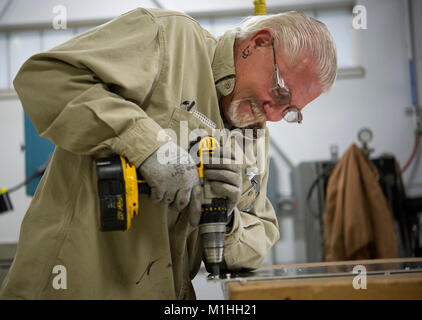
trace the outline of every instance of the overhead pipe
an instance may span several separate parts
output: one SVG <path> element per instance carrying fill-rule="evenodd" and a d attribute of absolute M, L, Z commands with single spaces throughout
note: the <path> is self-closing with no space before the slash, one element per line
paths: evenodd
<path fill-rule="evenodd" d="M 419 96 L 416 87 L 419 79 L 416 70 L 416 62 L 415 35 L 415 29 L 413 17 L 412 2 L 413 1 L 409 0 L 405 3 L 407 4 L 405 13 L 407 22 L 406 26 L 408 30 L 408 35 L 407 39 L 408 45 L 408 52 L 409 70 L 411 93 L 413 115 L 414 127 L 414 144 L 412 152 L 405 164 L 401 169 L 401 174 L 403 174 L 409 167 L 415 158 L 419 147 L 419 136 L 421 133 L 421 115 L 419 101 Z"/>

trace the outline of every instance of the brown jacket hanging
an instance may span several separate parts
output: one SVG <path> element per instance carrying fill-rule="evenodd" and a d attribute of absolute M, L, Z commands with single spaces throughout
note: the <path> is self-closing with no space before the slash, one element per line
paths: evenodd
<path fill-rule="evenodd" d="M 376 168 L 354 143 L 352 144 L 332 171 L 328 182 L 324 218 L 324 257 L 326 261 L 352 260 L 378 258 L 392 258 L 397 257 L 398 251 L 392 211 L 378 183 L 379 176 Z"/>

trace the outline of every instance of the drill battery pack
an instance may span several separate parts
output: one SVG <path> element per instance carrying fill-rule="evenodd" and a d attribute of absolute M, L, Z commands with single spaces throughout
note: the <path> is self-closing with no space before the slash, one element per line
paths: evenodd
<path fill-rule="evenodd" d="M 101 231 L 113 231 L 117 230 L 124 231 L 129 229 L 131 225 L 131 221 L 138 213 L 139 208 L 138 191 L 138 184 L 136 168 L 131 164 L 122 156 L 115 155 L 110 157 L 96 159 L 95 162 L 98 181 L 98 190 L 100 209 L 100 227 Z"/>

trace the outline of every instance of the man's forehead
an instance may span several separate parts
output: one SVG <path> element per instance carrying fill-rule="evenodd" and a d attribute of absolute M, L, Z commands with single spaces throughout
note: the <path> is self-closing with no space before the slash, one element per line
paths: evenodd
<path fill-rule="evenodd" d="M 309 81 L 305 81 L 294 84 L 292 90 L 292 104 L 296 105 L 301 109 L 321 95 L 322 91 L 319 81 L 315 80 L 311 80 Z"/>
<path fill-rule="evenodd" d="M 313 59 L 309 56 L 305 56 L 305 55 L 296 59 L 293 64 L 289 66 L 282 60 L 279 66 L 282 75 L 292 95 L 292 104 L 294 104 L 301 108 L 305 106 L 319 96 L 322 92 L 319 79 L 319 76 L 314 65 Z"/>
<path fill-rule="evenodd" d="M 295 57 L 291 57 L 287 54 L 282 51 L 279 55 L 277 52 L 277 61 L 279 68 L 287 72 L 292 72 L 299 73 L 304 71 L 308 71 L 312 72 L 314 68 L 314 59 L 309 55 L 302 54 L 302 55 Z"/>

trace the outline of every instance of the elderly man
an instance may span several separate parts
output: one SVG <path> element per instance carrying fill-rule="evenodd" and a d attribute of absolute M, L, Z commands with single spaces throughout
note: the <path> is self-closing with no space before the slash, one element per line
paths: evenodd
<path fill-rule="evenodd" d="M 187 299 L 196 297 L 191 282 L 198 272 L 201 262 L 201 247 L 198 232 L 198 198 L 200 194 L 197 170 L 187 170 L 191 163 L 162 164 L 157 156 L 161 146 L 181 154 L 185 151 L 175 140 L 158 139 L 163 129 L 171 129 L 178 133 L 185 120 L 189 130 L 202 129 L 211 132 L 216 129 L 255 128 L 265 129 L 265 121 L 301 122 L 301 109 L 333 85 L 336 75 L 336 51 L 330 34 L 322 23 L 296 12 L 250 18 L 241 27 L 227 32 L 217 40 L 195 21 L 182 13 L 158 10 L 136 9 L 89 31 L 47 52 L 35 55 L 24 64 L 13 82 L 24 108 L 40 135 L 49 139 L 56 145 L 55 152 L 38 188 L 22 224 L 16 258 L 3 284 L 1 294 L 3 298 L 52 299 Z M 225 236 L 224 265 L 230 270 L 259 268 L 267 252 L 279 237 L 277 221 L 274 211 L 266 196 L 268 173 L 268 134 L 266 134 L 264 171 L 258 178 L 261 189 L 254 188 L 247 174 L 250 163 L 236 166 L 230 164 L 208 165 L 206 175 L 213 183 L 213 191 L 227 197 L 230 219 Z M 133 221 L 130 230 L 123 232 L 99 232 L 99 210 L 94 159 L 103 153 L 124 155 L 143 174 L 151 188 L 151 198 L 141 198 L 140 213 Z"/>

